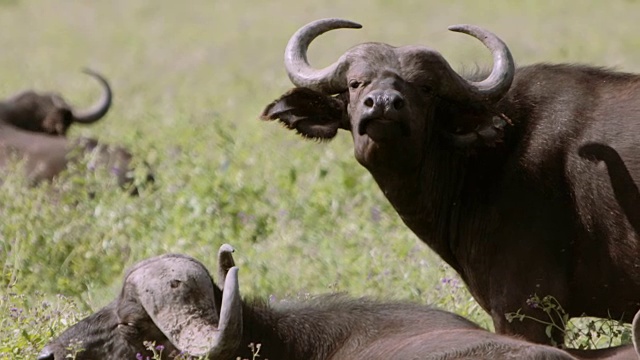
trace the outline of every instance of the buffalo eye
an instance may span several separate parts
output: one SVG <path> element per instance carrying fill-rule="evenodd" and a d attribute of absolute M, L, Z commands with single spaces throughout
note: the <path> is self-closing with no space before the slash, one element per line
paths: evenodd
<path fill-rule="evenodd" d="M 134 324 L 129 322 L 130 323 L 118 323 L 117 327 L 119 331 L 121 331 L 128 335 L 132 335 L 137 334 L 138 330 Z"/>
<path fill-rule="evenodd" d="M 422 92 L 427 93 L 431 93 L 433 89 L 432 88 L 431 86 L 427 85 L 420 85 L 419 88 Z"/>
<path fill-rule="evenodd" d="M 353 89 L 356 89 L 360 87 L 361 83 L 361 82 L 352 79 L 352 80 L 349 81 L 349 87 Z"/>

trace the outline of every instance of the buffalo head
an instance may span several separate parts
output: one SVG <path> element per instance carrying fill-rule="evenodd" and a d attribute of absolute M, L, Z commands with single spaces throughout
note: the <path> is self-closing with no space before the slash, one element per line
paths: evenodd
<path fill-rule="evenodd" d="M 120 295 L 115 301 L 68 329 L 46 346 L 39 355 L 38 360 L 66 359 L 70 352 L 68 345 L 79 342 L 80 352 L 75 355 L 74 359 L 135 359 L 137 354 L 152 356 L 143 343 L 152 340 L 156 346 L 164 346 L 163 359 L 171 354 L 184 353 L 196 356 L 209 355 L 211 359 L 228 358 L 237 348 L 242 326 L 242 311 L 238 288 L 237 267 L 225 268 L 224 293 L 221 295 L 203 264 L 190 257 L 176 254 L 168 254 L 145 260 L 137 264 L 127 272 Z M 220 258 L 228 258 L 229 245 L 221 247 Z M 223 260 L 220 264 L 229 264 Z"/>
<path fill-rule="evenodd" d="M 107 81 L 101 74 L 85 68 L 85 73 L 95 78 L 101 84 L 103 91 L 101 98 L 93 105 L 87 109 L 80 110 L 72 108 L 58 93 L 37 93 L 33 91 L 25 91 L 15 95 L 0 104 L 0 120 L 4 121 L 26 130 L 56 135 L 65 135 L 72 123 L 89 124 L 101 119 L 109 110 L 112 100 L 112 91 Z"/>
<path fill-rule="evenodd" d="M 326 19 L 313 22 L 301 28 L 290 39 L 285 51 L 285 66 L 292 83 L 297 87 L 266 107 L 261 118 L 268 120 L 278 119 L 289 128 L 294 129 L 303 136 L 316 139 L 332 139 L 340 128 L 351 132 L 354 140 L 356 159 L 365 166 L 414 166 L 420 161 L 431 132 L 447 129 L 456 135 L 458 140 L 463 141 L 471 135 L 473 141 L 478 131 L 493 126 L 485 121 L 449 124 L 434 124 L 434 118 L 440 118 L 437 105 L 443 103 L 464 104 L 462 111 L 473 113 L 491 109 L 508 91 L 514 77 L 515 65 L 508 48 L 501 40 L 489 31 L 470 25 L 452 26 L 450 30 L 468 34 L 478 39 L 491 51 L 494 61 L 493 69 L 486 79 L 479 82 L 469 81 L 457 74 L 436 50 L 420 46 L 393 47 L 383 43 L 364 43 L 350 49 L 335 63 L 321 70 L 313 69 L 307 61 L 307 48 L 313 39 L 330 30 L 344 28 L 361 28 L 359 24 L 341 19 Z"/>

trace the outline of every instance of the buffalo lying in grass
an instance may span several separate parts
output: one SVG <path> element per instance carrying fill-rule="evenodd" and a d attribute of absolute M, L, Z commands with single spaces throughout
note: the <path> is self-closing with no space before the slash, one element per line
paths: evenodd
<path fill-rule="evenodd" d="M 142 343 L 148 340 L 163 348 L 163 358 L 170 358 L 172 354 L 207 355 L 210 360 L 253 358 L 248 343 L 260 344 L 260 358 L 284 360 L 331 360 L 475 359 L 576 359 L 562 350 L 488 332 L 458 315 L 421 305 L 406 303 L 384 303 L 335 295 L 321 296 L 304 303 L 287 303 L 271 307 L 261 301 L 242 301 L 238 289 L 238 270 L 231 255 L 232 248 L 226 244 L 221 247 L 218 258 L 220 289 L 215 285 L 204 265 L 189 256 L 171 254 L 147 259 L 133 266 L 125 275 L 123 288 L 115 301 L 66 330 L 43 349 L 37 360 L 58 360 L 70 355 L 68 348 L 74 343 L 83 350 L 75 355 L 76 360 L 134 359 L 138 356 L 153 356 Z M 632 346 L 626 346 L 616 353 L 617 359 L 638 358 Z"/>
<path fill-rule="evenodd" d="M 24 161 L 25 172 L 30 184 L 34 185 L 44 181 L 49 181 L 56 177 L 59 173 L 66 169 L 69 162 L 77 160 L 85 155 L 90 155 L 89 168 L 105 168 L 116 178 L 119 186 L 131 190 L 132 194 L 137 194 L 137 188 L 131 186 L 134 179 L 131 166 L 132 156 L 124 147 L 101 144 L 96 140 L 88 138 L 80 138 L 76 140 L 70 140 L 64 137 L 50 135 L 26 131 L 0 121 L 0 168 L 6 167 L 7 163 L 13 159 Z M 149 172 L 146 180 L 153 182 L 153 175 Z"/>
<path fill-rule="evenodd" d="M 85 73 L 95 78 L 101 84 L 103 92 L 101 98 L 90 108 L 82 110 L 75 109 L 71 106 L 57 93 L 37 93 L 30 90 L 21 92 L 0 103 L 0 120 L 22 129 L 31 131 L 64 136 L 73 123 L 89 124 L 100 120 L 109 110 L 112 100 L 112 92 L 108 82 L 103 76 L 86 68 Z"/>
<path fill-rule="evenodd" d="M 554 296 L 570 316 L 614 317 L 628 322 L 640 307 L 640 237 L 617 198 L 605 169 L 578 155 L 579 148 L 588 141 L 608 144 L 622 156 L 635 180 L 640 179 L 640 76 L 587 66 L 541 64 L 516 68 L 508 47 L 494 33 L 472 25 L 459 25 L 449 29 L 476 37 L 491 51 L 495 65 L 483 81 L 472 81 L 456 73 L 436 50 L 419 46 L 394 47 L 381 43 L 364 43 L 351 48 L 334 64 L 317 71 L 307 62 L 307 49 L 312 40 L 329 30 L 361 27 L 356 23 L 338 19 L 323 19 L 304 26 L 291 37 L 285 51 L 285 67 L 295 87 L 266 107 L 261 118 L 279 121 L 305 138 L 329 140 L 341 129 L 351 132 L 356 160 L 366 167 L 407 226 L 459 273 L 476 300 L 492 317 L 497 333 L 516 334 L 540 344 L 549 342 L 544 325 L 534 321 L 508 322 L 504 314 L 522 308 L 525 314 L 538 318 L 547 317 L 541 310 L 527 307 L 527 301 L 533 294 Z M 562 343 L 561 332 L 554 332 L 555 341 Z"/>

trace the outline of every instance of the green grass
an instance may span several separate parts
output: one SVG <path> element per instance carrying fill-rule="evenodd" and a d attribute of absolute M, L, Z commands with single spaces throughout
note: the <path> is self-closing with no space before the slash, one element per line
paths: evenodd
<path fill-rule="evenodd" d="M 473 23 L 492 29 L 508 43 L 518 64 L 538 62 L 586 62 L 640 72 L 640 41 L 637 22 L 640 5 L 637 1 L 438 1 L 215 1 L 123 0 L 80 2 L 58 0 L 0 1 L 0 97 L 27 88 L 56 89 L 78 106 L 89 105 L 99 93 L 94 81 L 79 72 L 86 65 L 107 75 L 115 91 L 114 105 L 107 118 L 95 126 L 75 127 L 70 136 L 91 135 L 105 142 L 123 144 L 154 167 L 157 175 L 156 190 L 148 189 L 137 199 L 118 191 L 104 174 L 82 175 L 81 166 L 51 185 L 29 190 L 15 168 L 0 187 L 0 292 L 0 358 L 32 359 L 45 341 L 81 316 L 106 304 L 118 291 L 125 268 L 142 259 L 170 251 L 193 255 L 213 269 L 218 246 L 225 242 L 233 244 L 241 271 L 241 291 L 247 296 L 284 297 L 335 291 L 436 304 L 489 326 L 489 320 L 461 285 L 441 282 L 456 275 L 403 225 L 367 172 L 354 161 L 349 135 L 342 134 L 330 144 L 305 141 L 275 124 L 259 122 L 258 116 L 264 106 L 290 87 L 282 65 L 282 55 L 287 39 L 300 25 L 317 18 L 335 16 L 362 22 L 364 29 L 332 32 L 313 44 L 309 59 L 319 67 L 335 60 L 345 49 L 361 41 L 382 41 L 397 45 L 424 44 L 440 50 L 456 69 L 490 62 L 489 55 L 475 39 L 445 31 L 448 24 Z M 22 309 L 22 319 L 11 314 L 13 309 Z"/>

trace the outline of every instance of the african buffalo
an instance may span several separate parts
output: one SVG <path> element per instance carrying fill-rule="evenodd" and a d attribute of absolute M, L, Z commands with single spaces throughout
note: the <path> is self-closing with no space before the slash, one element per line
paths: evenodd
<path fill-rule="evenodd" d="M 97 140 L 89 138 L 81 138 L 74 140 L 70 140 L 64 137 L 50 135 L 26 131 L 0 121 L 0 168 L 6 167 L 8 161 L 15 157 L 24 161 L 26 175 L 31 185 L 51 180 L 67 167 L 68 162 L 78 160 L 80 156 L 90 155 L 88 164 L 89 168 L 107 168 L 116 178 L 119 186 L 129 189 L 134 179 L 130 165 L 133 156 L 124 147 L 99 144 Z M 154 176 L 149 172 L 146 180 L 152 182 Z M 137 189 L 134 187 L 130 189 L 133 194 L 137 194 Z"/>
<path fill-rule="evenodd" d="M 162 346 L 165 359 L 172 353 L 208 356 L 212 360 L 252 358 L 248 343 L 261 344 L 260 359 L 285 360 L 330 360 L 475 359 L 576 359 L 562 350 L 488 332 L 458 315 L 418 304 L 377 302 L 367 299 L 354 299 L 338 294 L 321 296 L 302 303 L 286 302 L 270 306 L 259 300 L 241 301 L 238 289 L 238 271 L 231 254 L 232 248 L 226 244 L 221 247 L 218 257 L 220 283 L 224 284 L 223 290 L 215 285 L 204 265 L 192 258 L 184 255 L 170 254 L 145 260 L 133 266 L 125 275 L 123 288 L 115 301 L 66 330 L 43 349 L 37 360 L 64 359 L 69 353 L 68 347 L 79 339 L 84 350 L 75 355 L 76 360 L 133 359 L 152 355 L 142 343 L 146 340 L 155 342 L 155 346 Z M 633 346 L 627 346 L 617 353 L 618 358 L 637 359 Z"/>
<path fill-rule="evenodd" d="M 545 319 L 543 311 L 527 307 L 527 301 L 533 294 L 554 296 L 570 316 L 586 315 L 630 320 L 640 307 L 640 238 L 620 205 L 604 168 L 578 155 L 578 149 L 587 142 L 607 143 L 621 155 L 635 179 L 640 179 L 640 76 L 588 66 L 540 64 L 516 68 L 508 47 L 494 34 L 477 26 L 459 25 L 449 29 L 476 37 L 492 52 L 494 63 L 489 74 L 458 75 L 436 50 L 420 46 L 393 47 L 382 43 L 364 43 L 351 48 L 335 63 L 321 70 L 312 68 L 307 61 L 307 47 L 317 37 L 331 29 L 360 28 L 360 24 L 338 19 L 323 19 L 304 26 L 291 37 L 285 51 L 285 67 L 295 87 L 267 106 L 261 119 L 278 120 L 307 139 L 330 140 L 341 129 L 351 132 L 356 160 L 368 170 L 406 225 L 459 273 L 476 300 L 491 315 L 498 334 L 517 334 L 537 343 L 549 343 L 544 326 L 535 321 L 507 322 L 504 314 L 522 308 L 527 315 Z M 561 334 L 553 333 L 555 340 L 561 342 Z"/>
<path fill-rule="evenodd" d="M 109 111 L 112 100 L 112 93 L 108 82 L 102 75 L 89 69 L 84 69 L 85 73 L 95 78 L 101 84 L 103 91 L 101 98 L 90 108 L 83 110 L 73 109 L 58 93 L 37 93 L 30 90 L 21 92 L 5 100 L 0 103 L 0 120 L 12 124 L 21 129 L 55 135 L 65 135 L 72 123 L 90 124 L 100 119 Z"/>

